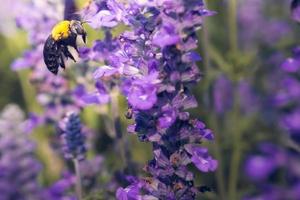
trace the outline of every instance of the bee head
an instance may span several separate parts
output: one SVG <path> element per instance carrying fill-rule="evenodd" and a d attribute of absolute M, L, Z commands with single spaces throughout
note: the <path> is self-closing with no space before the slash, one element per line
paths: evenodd
<path fill-rule="evenodd" d="M 76 20 L 71 20 L 70 26 L 71 32 L 77 34 L 77 35 L 81 35 L 84 42 L 85 44 L 86 42 L 86 31 L 84 29 L 82 24 L 84 24 L 80 21 Z"/>

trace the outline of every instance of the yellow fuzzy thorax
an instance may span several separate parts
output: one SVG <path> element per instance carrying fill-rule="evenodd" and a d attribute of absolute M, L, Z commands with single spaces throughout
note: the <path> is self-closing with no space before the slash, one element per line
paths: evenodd
<path fill-rule="evenodd" d="M 53 28 L 51 33 L 52 37 L 55 41 L 68 38 L 70 34 L 70 23 L 72 22 L 65 20 L 63 21 L 62 21 L 55 25 L 54 28 Z"/>

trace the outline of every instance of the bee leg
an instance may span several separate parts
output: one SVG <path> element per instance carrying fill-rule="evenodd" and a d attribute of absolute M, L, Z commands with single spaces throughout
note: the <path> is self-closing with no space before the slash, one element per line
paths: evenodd
<path fill-rule="evenodd" d="M 79 53 L 79 52 L 76 42 L 74 46 L 73 46 L 77 53 Z"/>
<path fill-rule="evenodd" d="M 65 65 L 63 57 L 63 53 L 61 53 L 60 56 L 60 66 L 64 69 L 65 69 Z"/>
<path fill-rule="evenodd" d="M 71 58 L 75 63 L 76 61 L 72 54 L 71 54 L 66 46 L 64 46 L 62 47 L 63 51 L 63 55 L 64 54 L 66 58 Z"/>
<path fill-rule="evenodd" d="M 82 39 L 85 44 L 86 44 L 86 35 L 88 35 L 84 32 L 82 35 Z"/>

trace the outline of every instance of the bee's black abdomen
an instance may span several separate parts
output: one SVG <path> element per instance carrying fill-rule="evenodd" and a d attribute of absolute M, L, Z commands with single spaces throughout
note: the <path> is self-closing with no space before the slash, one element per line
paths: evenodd
<path fill-rule="evenodd" d="M 51 37 L 51 34 L 47 39 L 45 43 L 43 51 L 44 61 L 49 71 L 50 71 L 54 74 L 57 75 L 59 67 L 60 66 L 64 67 L 64 65 L 63 60 L 61 56 L 61 52 L 57 42 Z"/>

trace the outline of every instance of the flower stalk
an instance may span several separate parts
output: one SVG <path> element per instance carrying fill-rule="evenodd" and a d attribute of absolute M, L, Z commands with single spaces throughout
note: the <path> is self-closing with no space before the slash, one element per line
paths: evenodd
<path fill-rule="evenodd" d="M 79 163 L 78 159 L 74 158 L 76 159 L 73 159 L 74 167 L 75 167 L 76 179 L 75 189 L 78 200 L 82 200 L 83 199 L 82 188 L 81 178 L 80 165 L 80 161 Z"/>

